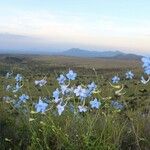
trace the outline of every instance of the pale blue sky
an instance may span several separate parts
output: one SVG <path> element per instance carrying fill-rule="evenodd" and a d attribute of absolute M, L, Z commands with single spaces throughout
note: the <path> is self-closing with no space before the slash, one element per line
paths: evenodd
<path fill-rule="evenodd" d="M 6 0 L 4 1 L 0 0 L 0 49 L 32 49 L 36 50 L 40 49 L 51 50 L 62 50 L 70 48 L 75 47 L 94 50 L 106 50 L 110 49 L 115 50 L 123 50 L 127 52 L 150 53 L 150 0 L 54 0 Z"/>

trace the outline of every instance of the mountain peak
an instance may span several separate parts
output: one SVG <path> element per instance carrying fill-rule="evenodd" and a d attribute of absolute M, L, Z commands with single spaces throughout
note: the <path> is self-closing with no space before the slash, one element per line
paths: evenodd
<path fill-rule="evenodd" d="M 141 57 L 142 56 L 140 56 L 133 54 L 127 54 L 117 50 L 115 51 L 95 51 L 85 50 L 77 48 L 72 48 L 70 49 L 65 51 L 60 54 L 66 56 L 79 57 L 83 57 L 87 58 L 85 57 L 90 58 L 88 57 L 95 58 L 116 58 L 120 59 L 118 58 L 124 59 L 122 58 L 128 59 L 126 58 L 130 59 L 131 56 L 131 60 L 133 57 L 134 59 L 137 58 L 137 59 Z"/>
<path fill-rule="evenodd" d="M 109 57 L 107 58 L 116 56 L 120 55 L 124 55 L 125 53 L 118 51 L 95 51 L 85 50 L 77 48 L 72 48 L 70 49 L 63 52 L 62 51 L 62 55 L 68 56 L 83 57 Z"/>

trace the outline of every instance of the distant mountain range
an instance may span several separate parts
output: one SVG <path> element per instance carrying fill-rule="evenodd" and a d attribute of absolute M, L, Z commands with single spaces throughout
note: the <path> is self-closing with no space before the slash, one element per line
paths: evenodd
<path fill-rule="evenodd" d="M 8 50 L 10 51 L 2 50 L 4 51 L 0 50 L 1 55 L 2 54 L 21 54 L 34 55 L 32 54 L 37 55 L 35 54 L 42 55 L 59 56 L 69 56 L 73 57 L 90 58 L 107 58 L 124 59 L 140 59 L 142 56 L 134 54 L 130 54 L 124 53 L 120 51 L 93 51 L 85 50 L 77 48 L 73 48 L 62 52 L 57 52 L 41 51 L 32 51 L 16 50 Z"/>
<path fill-rule="evenodd" d="M 113 58 L 120 59 L 118 58 L 123 59 L 140 59 L 142 56 L 134 54 L 127 54 L 120 51 L 94 51 L 84 50 L 77 48 L 74 48 L 70 49 L 66 51 L 64 51 L 60 53 L 54 54 L 56 55 L 69 56 L 76 57 L 93 58 Z"/>

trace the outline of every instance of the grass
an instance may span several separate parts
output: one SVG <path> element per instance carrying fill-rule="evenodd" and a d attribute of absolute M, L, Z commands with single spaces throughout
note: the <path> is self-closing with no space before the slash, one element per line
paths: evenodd
<path fill-rule="evenodd" d="M 1 75 L 0 82 L 1 82 L 0 95 L 1 99 L 0 104 L 0 129 L 1 133 L 0 135 L 1 149 L 30 150 L 77 150 L 75 149 L 87 150 L 146 150 L 150 149 L 150 117 L 149 113 L 150 109 L 150 84 L 144 85 L 139 82 L 142 73 L 143 75 L 140 61 L 136 60 L 124 60 L 102 59 L 87 59 L 64 57 L 51 57 L 43 56 L 44 57 L 37 56 L 31 57 L 17 56 L 12 57 L 23 58 L 21 62 L 16 61 L 9 58 L 1 57 L 0 70 Z M 80 85 L 81 83 L 85 85 L 93 81 L 97 84 L 98 88 L 101 92 L 100 93 L 96 93 L 92 96 L 101 100 L 103 106 L 98 110 L 89 109 L 87 113 L 76 113 L 78 114 L 71 113 L 68 106 L 61 116 L 58 116 L 55 107 L 50 111 L 48 111 L 44 114 L 36 113 L 34 111 L 35 109 L 33 104 L 38 101 L 39 96 L 46 97 L 47 95 L 51 101 L 52 99 L 52 93 L 58 86 L 56 79 L 61 72 L 66 73 L 69 68 L 73 69 L 78 73 L 78 77 L 76 81 L 73 81 L 72 85 Z M 13 70 L 14 74 L 21 73 L 25 78 L 21 92 L 17 93 L 15 98 L 14 94 L 5 91 L 4 88 L 7 84 L 14 83 L 14 80 L 10 79 L 6 81 L 4 76 L 9 70 Z M 12 103 L 6 103 L 1 97 L 8 95 L 16 99 L 23 93 L 26 93 L 30 96 L 29 102 L 23 105 L 21 108 L 17 109 L 13 107 Z M 111 87 L 109 83 L 112 76 L 116 75 L 117 73 L 122 79 L 120 83 L 124 85 L 123 91 L 127 94 L 119 96 L 115 94 L 116 89 Z M 40 88 L 34 85 L 34 80 L 38 79 L 42 79 L 46 74 L 48 83 L 44 87 Z M 116 100 L 124 104 L 125 108 L 122 110 L 117 110 L 110 106 L 111 100 Z M 133 70 L 136 76 L 133 80 L 125 80 L 124 73 L 128 70 Z M 80 101 L 74 97 L 70 100 L 77 106 Z M 85 105 L 88 106 L 88 99 Z M 29 110 L 26 112 L 22 111 L 24 110 Z M 93 70 L 94 67 L 97 73 Z"/>

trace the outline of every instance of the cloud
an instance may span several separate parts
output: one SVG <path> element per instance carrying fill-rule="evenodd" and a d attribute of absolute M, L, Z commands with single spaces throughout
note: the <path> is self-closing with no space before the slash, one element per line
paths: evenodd
<path fill-rule="evenodd" d="M 8 45 L 7 42 L 9 42 L 11 46 L 15 46 L 21 48 L 21 46 L 25 48 L 39 48 L 43 46 L 47 48 L 52 47 L 56 47 L 59 45 L 56 43 L 61 43 L 60 45 L 64 47 L 71 46 L 71 47 L 83 46 L 92 48 L 93 47 L 99 48 L 103 47 L 121 49 L 126 49 L 135 51 L 140 49 L 148 52 L 150 48 L 149 39 L 150 41 L 150 23 L 146 21 L 141 22 L 140 20 L 130 20 L 123 18 L 119 18 L 110 16 L 106 16 L 100 15 L 87 17 L 86 15 L 79 15 L 69 14 L 61 13 L 63 14 L 48 12 L 50 11 L 25 11 L 13 10 L 12 12 L 6 15 L 0 16 L 0 33 L 11 33 L 4 36 L 0 35 L 0 37 L 2 45 Z"/>

